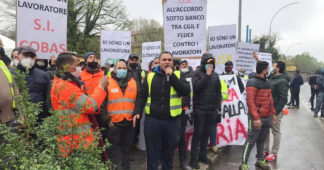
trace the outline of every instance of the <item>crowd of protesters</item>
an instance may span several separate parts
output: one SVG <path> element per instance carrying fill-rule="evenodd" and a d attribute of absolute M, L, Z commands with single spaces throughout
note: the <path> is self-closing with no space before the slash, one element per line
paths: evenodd
<path fill-rule="evenodd" d="M 81 124 L 76 132 L 91 132 L 81 137 L 76 134 L 70 134 L 58 137 L 57 141 L 63 157 L 69 156 L 71 148 L 77 148 L 82 141 L 90 145 L 94 140 L 93 130 L 101 129 L 102 138 L 98 145 L 103 146 L 103 139 L 108 139 L 111 145 L 104 154 L 103 160 L 109 159 L 119 169 L 131 169 L 130 163 L 133 147 L 138 145 L 140 129 L 140 119 L 145 116 L 144 132 L 147 155 L 147 169 L 156 170 L 160 167 L 166 170 L 174 168 L 174 152 L 178 147 L 180 167 L 182 169 L 200 169 L 198 162 L 211 165 L 212 161 L 207 156 L 208 141 L 210 137 L 211 150 L 216 154 L 220 152 L 216 145 L 216 125 L 221 122 L 222 112 L 222 101 L 227 99 L 227 84 L 221 81 L 219 76 L 215 71 L 215 59 L 209 52 L 202 55 L 200 66 L 194 71 L 186 60 L 175 60 L 170 52 L 163 52 L 149 64 L 149 71 L 141 68 L 140 58 L 135 54 L 131 54 L 127 61 L 122 59 L 113 65 L 106 63 L 99 64 L 99 56 L 93 52 L 84 53 L 82 63 L 75 53 L 67 52 L 60 53 L 57 58 L 53 57 L 49 60 L 39 59 L 36 52 L 32 47 L 24 46 L 13 50 L 10 59 L 4 52 L 1 41 L 0 52 L 1 56 L 0 65 L 0 79 L 2 87 L 0 91 L 0 122 L 12 127 L 15 121 L 14 78 L 18 71 L 23 72 L 29 71 L 26 79 L 30 101 L 34 103 L 41 103 L 41 112 L 38 117 L 38 123 L 42 123 L 43 119 L 50 116 L 49 109 L 63 111 L 70 110 L 81 115 L 73 120 Z M 255 144 L 257 149 L 257 161 L 255 166 L 262 169 L 270 169 L 266 161 L 276 161 L 280 143 L 280 126 L 284 108 L 288 101 L 288 91 L 291 91 L 290 107 L 299 108 L 299 93 L 303 80 L 298 71 L 290 78 L 285 70 L 285 63 L 277 60 L 271 67 L 266 61 L 259 61 L 255 52 L 256 66 L 256 72 L 250 74 L 245 88 L 241 80 L 248 79 L 243 70 L 235 74 L 232 61 L 226 61 L 223 75 L 236 75 L 241 94 L 246 90 L 246 98 L 248 109 L 248 134 L 242 155 L 242 163 L 239 169 L 248 169 L 247 163 L 251 151 Z M 310 101 L 316 118 L 324 100 L 324 70 L 316 72 L 315 76 L 310 79 L 312 95 Z M 194 131 L 191 146 L 191 153 L 190 160 L 187 160 L 187 143 L 185 134 L 189 116 L 193 119 Z M 68 146 L 60 143 L 75 140 L 76 144 Z M 78 99 L 70 103 L 69 97 L 73 95 Z M 84 102 L 89 106 L 85 109 L 81 109 Z M 269 142 L 269 137 L 273 135 L 273 144 Z M 314 102 L 316 95 L 316 108 Z"/>

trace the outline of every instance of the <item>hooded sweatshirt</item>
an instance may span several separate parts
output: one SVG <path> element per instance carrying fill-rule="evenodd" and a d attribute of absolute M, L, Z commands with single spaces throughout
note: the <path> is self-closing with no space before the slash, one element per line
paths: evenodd
<path fill-rule="evenodd" d="M 290 78 L 288 74 L 285 72 L 281 74 L 276 76 L 271 76 L 269 79 L 269 80 L 271 87 L 274 104 L 275 110 L 276 108 L 276 113 L 278 114 L 282 111 L 284 107 L 287 103 L 288 99 L 288 94 Z"/>
<path fill-rule="evenodd" d="M 217 110 L 215 109 L 221 110 L 221 102 L 222 98 L 221 91 L 221 87 L 220 80 L 218 74 L 213 71 L 211 75 L 207 75 L 206 73 L 205 66 L 206 65 L 208 60 L 213 58 L 214 57 L 210 54 L 207 53 L 202 56 L 201 63 L 201 68 L 193 73 L 192 79 L 193 91 L 194 91 L 193 98 L 193 109 L 197 108 L 205 110 Z M 215 69 L 215 64 L 213 64 L 213 68 Z"/>

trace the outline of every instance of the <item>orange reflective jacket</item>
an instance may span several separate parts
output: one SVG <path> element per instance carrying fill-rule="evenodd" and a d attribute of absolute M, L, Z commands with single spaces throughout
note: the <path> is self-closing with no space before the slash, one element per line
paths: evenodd
<path fill-rule="evenodd" d="M 133 120 L 132 119 L 132 115 L 133 113 L 136 100 L 137 92 L 137 86 L 136 82 L 132 77 L 128 82 L 128 84 L 124 95 L 123 93 L 117 82 L 111 77 L 108 78 L 109 84 L 107 88 L 108 92 L 108 99 L 107 108 L 108 114 L 112 120 L 113 123 L 122 121 L 125 119 L 129 121 Z"/>
<path fill-rule="evenodd" d="M 93 74 L 86 71 L 86 69 L 82 71 L 80 75 L 81 80 L 85 83 L 85 86 L 87 94 L 92 94 L 92 93 L 96 87 L 97 87 L 100 80 L 104 75 L 104 72 L 100 70 L 99 72 Z"/>
<path fill-rule="evenodd" d="M 58 141 L 62 156 L 66 157 L 74 148 L 78 148 L 81 143 L 85 143 L 85 147 L 89 146 L 93 142 L 94 138 L 91 127 L 89 124 L 89 119 L 87 114 L 97 114 L 100 106 L 104 100 L 106 96 L 105 90 L 97 86 L 94 90 L 91 96 L 85 95 L 77 84 L 71 81 L 65 80 L 55 77 L 54 79 L 51 91 L 51 100 L 52 106 L 54 111 L 60 111 L 59 114 L 61 114 L 60 119 L 61 120 L 59 128 L 64 134 L 58 136 Z M 67 122 L 71 122 L 72 119 L 73 123 L 64 123 Z"/>

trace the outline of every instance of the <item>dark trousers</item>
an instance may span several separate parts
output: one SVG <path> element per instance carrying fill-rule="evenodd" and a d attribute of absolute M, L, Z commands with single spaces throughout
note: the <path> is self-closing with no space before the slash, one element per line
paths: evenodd
<path fill-rule="evenodd" d="M 253 119 L 251 115 L 249 115 L 249 122 L 248 135 L 245 144 L 245 148 L 242 157 L 242 161 L 243 163 L 247 163 L 250 155 L 250 153 L 256 142 L 257 146 L 257 156 L 256 154 L 257 160 L 261 160 L 264 159 L 264 143 L 266 139 L 269 134 L 269 131 L 272 126 L 272 122 L 273 118 L 272 116 L 265 118 L 260 118 L 262 125 L 261 129 L 255 129 L 253 123 Z"/>
<path fill-rule="evenodd" d="M 316 95 L 316 98 L 318 94 L 314 88 L 311 88 L 311 97 L 310 98 L 311 108 L 314 109 L 314 101 Z"/>
<path fill-rule="evenodd" d="M 180 135 L 180 139 L 178 145 L 179 159 L 180 163 L 185 163 L 185 162 L 187 158 L 187 156 L 186 151 L 187 153 L 186 145 L 187 147 L 186 140 L 186 135 L 185 137 L 187 122 L 187 115 L 185 115 L 185 112 L 184 109 L 180 117 L 181 125 Z"/>
<path fill-rule="evenodd" d="M 200 144 L 199 158 L 201 159 L 205 159 L 207 155 L 207 149 L 208 139 L 212 130 L 213 125 L 217 124 L 216 123 L 217 113 L 218 115 L 217 110 L 205 110 L 197 108 L 194 111 L 193 117 L 194 121 L 194 130 L 191 147 L 191 162 L 197 161 L 198 145 Z"/>
<path fill-rule="evenodd" d="M 290 104 L 293 106 L 299 106 L 299 97 L 300 89 L 295 89 L 291 90 L 291 97 Z"/>
<path fill-rule="evenodd" d="M 314 110 L 314 114 L 315 112 L 316 116 L 321 109 L 321 117 L 324 117 L 324 93 L 322 92 L 320 92 L 317 97 L 316 100 L 316 106 Z"/>
<path fill-rule="evenodd" d="M 169 170 L 173 169 L 173 159 L 174 151 L 179 143 L 180 135 L 180 119 L 168 120 L 163 120 L 157 119 L 151 116 L 146 115 L 144 125 L 144 133 L 146 145 L 147 157 L 147 170 L 157 170 L 158 168 L 159 161 L 161 158 L 162 168 L 164 170 Z"/>
<path fill-rule="evenodd" d="M 116 125 L 112 127 L 103 131 L 103 134 L 104 138 L 108 138 L 109 141 L 111 145 L 107 150 L 109 159 L 110 159 L 112 163 L 116 165 L 118 167 L 120 167 L 120 161 L 122 169 L 129 170 L 130 168 L 130 159 L 133 141 L 134 133 L 134 128 L 131 126 L 116 126 Z"/>

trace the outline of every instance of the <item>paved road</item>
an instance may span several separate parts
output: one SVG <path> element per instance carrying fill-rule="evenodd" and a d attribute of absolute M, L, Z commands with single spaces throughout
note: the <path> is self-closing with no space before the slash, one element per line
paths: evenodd
<path fill-rule="evenodd" d="M 290 114 L 283 117 L 281 124 L 282 128 L 281 146 L 278 155 L 278 160 L 275 162 L 269 163 L 273 169 L 280 170 L 324 170 L 324 119 L 318 118 L 313 118 L 313 114 L 310 110 L 310 104 L 308 104 L 310 93 L 310 89 L 309 85 L 305 83 L 301 90 L 300 101 L 300 110 L 290 110 Z M 241 155 L 243 150 L 243 146 L 233 146 L 222 148 L 223 153 L 211 169 L 216 170 L 237 170 L 241 160 Z M 248 163 L 251 170 L 255 169 L 254 164 L 256 160 L 255 157 L 256 153 L 254 148 L 250 156 L 250 159 Z"/>

